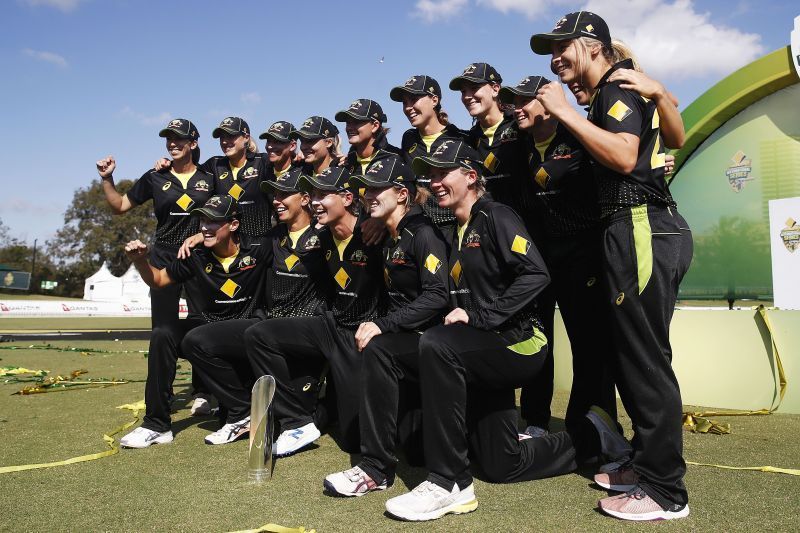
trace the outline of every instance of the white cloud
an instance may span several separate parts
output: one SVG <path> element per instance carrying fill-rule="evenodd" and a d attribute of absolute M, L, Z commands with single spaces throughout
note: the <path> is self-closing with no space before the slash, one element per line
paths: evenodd
<path fill-rule="evenodd" d="M 24 2 L 33 7 L 43 6 L 56 8 L 64 12 L 68 12 L 76 9 L 83 0 L 24 0 Z"/>
<path fill-rule="evenodd" d="M 68 61 L 62 56 L 53 52 L 43 51 L 39 51 L 28 48 L 22 50 L 23 54 L 34 59 L 52 64 L 61 68 L 68 68 Z"/>
<path fill-rule="evenodd" d="M 164 112 L 154 115 L 146 115 L 136 111 L 127 105 L 120 110 L 118 114 L 124 117 L 130 118 L 145 126 L 162 125 L 167 123 L 172 117 L 170 113 Z"/>
<path fill-rule="evenodd" d="M 439 20 L 452 18 L 461 12 L 468 4 L 468 0 L 418 0 L 415 5 L 413 16 L 420 18 L 426 22 L 430 23 Z"/>
<path fill-rule="evenodd" d="M 536 19 L 540 17 L 544 17 L 549 25 L 548 14 L 552 14 L 552 7 L 562 5 L 566 6 L 575 5 L 569 0 L 477 0 L 477 4 L 493 9 L 497 10 L 505 14 L 512 12 L 518 12 L 530 19 Z M 553 19 L 553 23 L 558 19 Z"/>
<path fill-rule="evenodd" d="M 583 9 L 598 13 L 606 20 L 610 28 L 612 37 L 623 40 L 633 49 L 646 72 L 668 84 L 669 79 L 683 79 L 730 73 L 759 57 L 764 51 L 760 35 L 712 23 L 710 13 L 697 11 L 691 0 L 677 0 L 671 3 L 660 0 L 590 0 Z"/>
<path fill-rule="evenodd" d="M 242 93 L 240 97 L 241 102 L 245 104 L 250 104 L 252 105 L 260 103 L 262 99 L 258 92 L 249 92 L 245 93 Z"/>

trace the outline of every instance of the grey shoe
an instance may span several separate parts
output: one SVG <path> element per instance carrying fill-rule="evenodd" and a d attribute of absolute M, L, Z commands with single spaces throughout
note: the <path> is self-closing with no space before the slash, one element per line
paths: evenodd
<path fill-rule="evenodd" d="M 601 447 L 601 452 L 608 460 L 615 461 L 624 457 L 630 457 L 633 451 L 632 446 L 617 429 L 617 425 L 603 409 L 597 406 L 592 406 L 585 416 L 589 419 L 597 431 L 599 435 Z"/>

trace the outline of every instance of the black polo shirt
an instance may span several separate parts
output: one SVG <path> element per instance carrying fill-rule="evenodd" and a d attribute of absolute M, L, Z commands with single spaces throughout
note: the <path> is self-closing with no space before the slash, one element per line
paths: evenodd
<path fill-rule="evenodd" d="M 538 316 L 536 298 L 549 282 L 549 275 L 544 262 L 520 218 L 510 207 L 493 201 L 486 194 L 474 204 L 467 224 L 456 231 L 450 247 L 449 268 L 452 306 L 463 308 L 469 316 L 469 325 L 481 329 L 499 331 L 511 345 L 532 337 L 535 328 L 541 331 L 541 323 Z"/>
<path fill-rule="evenodd" d="M 151 170 L 142 175 L 126 193 L 129 199 L 139 206 L 152 198 L 154 212 L 157 222 L 155 241 L 158 244 L 174 246 L 181 245 L 185 239 L 199 231 L 199 218 L 190 216 L 191 209 L 202 206 L 215 193 L 213 176 L 198 168 L 187 182 L 186 187 L 168 168 L 160 171 Z"/>
<path fill-rule="evenodd" d="M 583 147 L 567 129 L 558 123 L 554 136 L 538 145 L 531 135 L 524 135 L 526 162 L 524 177 L 520 182 L 520 193 L 517 197 L 519 206 L 512 205 L 522 217 L 532 235 L 538 228 L 544 237 L 549 239 L 579 234 L 599 227 L 599 212 L 596 187 L 589 158 Z"/>
<path fill-rule="evenodd" d="M 326 310 L 332 291 L 330 276 L 327 270 L 316 224 L 314 222 L 301 234 L 293 245 L 286 224 L 279 224 L 268 232 L 273 252 L 273 259 L 266 289 L 267 313 L 269 317 L 294 317 L 313 316 L 321 314 Z"/>
<path fill-rule="evenodd" d="M 384 138 L 376 145 L 372 156 L 367 160 L 359 161 L 357 154 L 353 148 L 348 152 L 343 166 L 345 166 L 351 174 L 362 175 L 365 173 L 365 166 L 367 166 L 380 157 L 384 157 L 380 153 L 388 154 L 401 155 L 401 149 L 390 144 Z"/>
<path fill-rule="evenodd" d="M 449 304 L 447 257 L 446 244 L 441 233 L 419 206 L 413 206 L 398 224 L 398 236 L 396 240 L 392 236 L 387 237 L 383 247 L 383 257 L 384 279 L 388 294 L 388 312 L 386 316 L 375 321 L 382 332 L 421 331 L 442 322 L 443 315 Z"/>
<path fill-rule="evenodd" d="M 225 320 L 251 318 L 256 312 L 263 313 L 265 275 L 271 263 L 272 250 L 270 241 L 264 238 L 252 239 L 247 236 L 242 236 L 238 253 L 231 262 L 221 261 L 213 253 L 211 249 L 200 246 L 193 248 L 190 256 L 183 260 L 177 259 L 165 268 L 173 282 L 180 283 L 193 278 L 197 281 L 198 293 L 204 299 L 199 303 L 202 309 L 199 316 L 209 322 Z"/>
<path fill-rule="evenodd" d="M 265 235 L 272 225 L 272 197 L 261 192 L 260 183 L 274 176 L 271 172 L 267 154 L 254 154 L 248 151 L 245 164 L 235 176 L 226 156 L 215 156 L 208 159 L 200 167 L 214 176 L 216 194 L 228 194 L 238 201 L 242 215 L 240 230 L 241 234 L 255 237 Z"/>
<path fill-rule="evenodd" d="M 483 174 L 487 179 L 487 189 L 496 201 L 510 205 L 514 200 L 513 176 L 515 167 L 519 168 L 520 164 L 517 158 L 518 142 L 521 136 L 512 113 L 505 113 L 502 120 L 495 130 L 492 137 L 487 136 L 480 124 L 476 123 L 468 132 L 469 144 L 477 151 L 486 170 Z"/>
<path fill-rule="evenodd" d="M 448 124 L 437 138 L 428 146 L 416 128 L 411 128 L 403 134 L 401 145 L 402 155 L 406 164 L 410 166 L 415 158 L 428 155 L 434 151 L 444 140 L 457 140 L 469 143 L 468 134 L 452 124 Z M 455 217 L 450 209 L 440 207 L 432 194 L 424 204 L 423 209 L 437 226 L 452 226 L 455 222 Z M 428 187 L 430 183 L 430 179 L 423 177 L 418 177 L 418 184 Z"/>
<path fill-rule="evenodd" d="M 638 157 L 633 171 L 627 175 L 620 174 L 599 164 L 594 165 L 601 215 L 605 217 L 622 209 L 644 204 L 675 206 L 665 178 L 665 149 L 660 135 L 659 120 L 655 103 L 633 91 L 620 88 L 620 81 L 610 83 L 607 78 L 618 68 L 634 68 L 629 59 L 615 65 L 601 78 L 589 108 L 588 119 L 600 128 L 613 133 L 628 133 L 639 137 Z"/>
<path fill-rule="evenodd" d="M 382 266 L 381 249 L 380 245 L 366 246 L 362 239 L 360 224 L 357 224 L 354 233 L 345 247 L 341 256 L 334 238 L 329 228 L 324 228 L 320 231 L 319 236 L 329 274 L 333 280 L 334 295 L 331 307 L 334 318 L 339 326 L 355 330 L 363 322 L 373 321 L 385 314 L 385 290 L 382 282 Z"/>

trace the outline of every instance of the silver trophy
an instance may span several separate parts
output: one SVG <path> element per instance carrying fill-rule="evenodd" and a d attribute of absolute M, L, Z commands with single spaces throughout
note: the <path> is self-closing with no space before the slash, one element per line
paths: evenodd
<path fill-rule="evenodd" d="M 252 389 L 251 404 L 251 419 L 249 439 L 248 478 L 251 482 L 260 483 L 271 478 L 273 465 L 272 452 L 274 425 L 272 406 L 272 401 L 275 393 L 276 385 L 274 377 L 270 375 L 266 375 L 259 378 L 255 383 Z"/>

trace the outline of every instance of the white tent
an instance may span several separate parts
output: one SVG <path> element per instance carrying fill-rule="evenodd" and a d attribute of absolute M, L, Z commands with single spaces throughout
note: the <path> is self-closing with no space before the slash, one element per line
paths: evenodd
<path fill-rule="evenodd" d="M 139 301 L 148 299 L 150 289 L 142 279 L 139 273 L 132 263 L 128 270 L 121 276 L 122 286 L 121 296 L 124 301 Z"/>
<path fill-rule="evenodd" d="M 98 271 L 85 280 L 84 295 L 82 299 L 92 301 L 121 301 L 123 285 L 122 279 L 113 275 L 109 270 L 106 262 L 104 262 Z"/>

